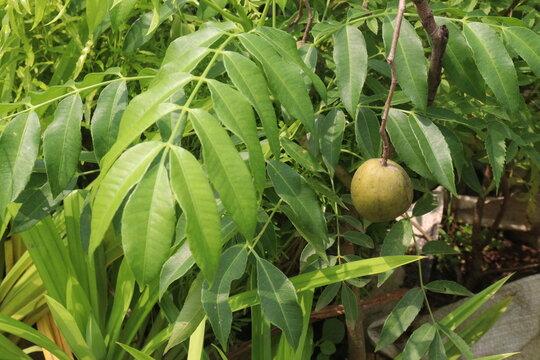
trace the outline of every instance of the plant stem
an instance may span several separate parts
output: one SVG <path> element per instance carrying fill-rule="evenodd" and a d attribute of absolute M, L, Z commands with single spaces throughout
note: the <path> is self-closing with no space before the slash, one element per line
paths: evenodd
<path fill-rule="evenodd" d="M 387 166 L 387 160 L 390 154 L 390 143 L 386 128 L 387 120 L 393 96 L 398 82 L 397 75 L 397 70 L 394 61 L 397 45 L 400 33 L 403 16 L 405 9 L 405 0 L 399 0 L 398 9 L 395 19 L 394 29 L 392 39 L 390 50 L 386 60 L 391 68 L 391 83 L 386 101 L 384 106 L 379 133 L 383 142 L 382 159 L 382 165 Z"/>
<path fill-rule="evenodd" d="M 42 106 L 47 105 L 54 102 L 62 99 L 69 96 L 88 90 L 100 87 L 114 82 L 123 80 L 126 81 L 130 81 L 144 79 L 150 79 L 155 76 L 149 75 L 143 75 L 145 76 L 121 77 L 110 80 L 105 81 L 95 84 L 80 88 L 76 88 L 73 90 L 61 95 L 43 102 L 35 105 L 31 105 L 26 109 L 20 111 L 6 116 L 1 119 L 0 120 L 1 121 L 10 119 L 24 113 L 32 111 Z"/>
<path fill-rule="evenodd" d="M 197 77 L 198 80 L 195 86 L 186 102 L 183 106 L 179 118 L 181 121 L 186 114 L 189 110 L 189 107 L 196 96 L 202 85 L 206 79 L 206 77 L 219 56 L 221 52 L 234 37 L 235 36 L 231 36 L 225 40 L 214 53 L 212 57 L 201 75 Z M 172 131 L 167 144 L 170 145 L 173 143 L 180 129 L 186 122 L 178 121 Z"/>

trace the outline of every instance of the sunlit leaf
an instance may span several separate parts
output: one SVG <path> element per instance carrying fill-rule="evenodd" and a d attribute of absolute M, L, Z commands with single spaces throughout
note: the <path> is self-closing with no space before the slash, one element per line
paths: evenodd
<path fill-rule="evenodd" d="M 138 183 L 152 162 L 163 148 L 165 144 L 153 141 L 149 141 L 137 145 L 131 148 L 122 155 L 114 164 L 102 181 L 96 192 L 92 207 L 91 233 L 90 237 L 89 252 L 93 253 L 100 244 L 115 214 L 132 187 Z"/>
<path fill-rule="evenodd" d="M 216 278 L 210 287 L 206 282 L 202 290 L 202 304 L 209 319 L 213 330 L 223 347 L 226 348 L 232 322 L 232 312 L 228 301 L 230 289 L 232 281 L 239 279 L 244 273 L 247 261 L 248 253 L 245 246 L 239 244 L 231 247 L 224 252 L 221 257 Z"/>
<path fill-rule="evenodd" d="M 16 199 L 26 186 L 30 178 L 38 153 L 40 137 L 40 127 L 39 120 L 36 114 L 32 112 L 31 113 L 21 114 L 10 121 L 4 129 L 0 138 L 0 222 L 1 224 L 5 209 L 8 203 Z"/>
<path fill-rule="evenodd" d="M 349 25 L 344 27 L 334 35 L 334 43 L 333 58 L 336 65 L 336 79 L 341 98 L 344 105 L 351 117 L 355 116 L 361 93 L 367 73 L 367 64 L 368 56 L 365 42 L 363 34 L 357 27 Z"/>
<path fill-rule="evenodd" d="M 512 61 L 506 49 L 494 30 L 487 24 L 476 22 L 464 23 L 464 34 L 467 41 L 473 52 L 474 58 L 479 71 L 489 87 L 493 92 L 500 103 L 508 110 L 513 113 L 518 111 L 522 101 L 519 94 L 519 90 L 516 72 Z"/>
<path fill-rule="evenodd" d="M 141 180 L 130 196 L 124 208 L 122 219 L 122 245 L 126 259 L 138 283 L 142 285 L 149 285 L 158 277 L 162 267 L 168 256 L 174 233 L 176 218 L 173 198 L 166 169 L 162 161 L 158 166 L 153 167 Z"/>
<path fill-rule="evenodd" d="M 212 282 L 217 270 L 221 251 L 220 224 L 213 192 L 200 164 L 191 153 L 181 147 L 174 147 L 171 152 L 170 160 L 171 178 L 171 187 L 180 205 L 186 216 L 187 224 L 186 231 L 190 249 L 197 264 L 201 269 L 208 281 Z"/>
<path fill-rule="evenodd" d="M 382 349 L 391 344 L 407 329 L 417 316 L 423 305 L 424 299 L 423 290 L 419 288 L 413 288 L 407 292 L 404 296 L 396 305 L 390 314 L 386 319 L 381 332 L 380 338 L 376 348 L 378 350 Z"/>
<path fill-rule="evenodd" d="M 47 171 L 49 182 L 53 196 L 60 194 L 68 185 L 75 175 L 78 166 L 81 149 L 81 131 L 80 127 L 83 114 L 81 97 L 78 95 L 73 95 L 66 98 L 59 103 L 54 115 L 54 120 L 46 129 L 43 136 L 43 153 Z"/>
<path fill-rule="evenodd" d="M 270 322 L 282 329 L 290 345 L 294 347 L 298 346 L 302 330 L 302 312 L 298 300 L 294 286 L 286 276 L 277 268 L 271 263 L 264 259 L 257 257 L 257 291 L 261 301 L 261 305 L 264 316 L 270 320 Z"/>
<path fill-rule="evenodd" d="M 241 158 L 225 130 L 220 125 L 217 119 L 203 110 L 197 109 L 190 111 L 190 118 L 203 147 L 203 155 L 209 179 L 219 193 L 223 204 L 246 239 L 251 239 L 254 235 L 257 219 L 257 211 L 258 207 L 256 193 L 252 178 L 247 167 Z"/>

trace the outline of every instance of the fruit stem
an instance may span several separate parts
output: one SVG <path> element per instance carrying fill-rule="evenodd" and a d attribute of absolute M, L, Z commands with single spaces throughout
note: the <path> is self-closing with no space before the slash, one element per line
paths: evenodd
<path fill-rule="evenodd" d="M 387 160 L 390 155 L 390 143 L 386 128 L 388 116 L 393 96 L 398 82 L 397 75 L 397 70 L 394 61 L 396 50 L 401 28 L 402 21 L 405 9 L 405 0 L 399 0 L 397 12 L 395 20 L 394 28 L 391 45 L 386 61 L 391 66 L 391 82 L 387 98 L 383 110 L 381 118 L 381 123 L 379 131 L 383 145 L 381 165 L 386 166 L 387 164 Z"/>

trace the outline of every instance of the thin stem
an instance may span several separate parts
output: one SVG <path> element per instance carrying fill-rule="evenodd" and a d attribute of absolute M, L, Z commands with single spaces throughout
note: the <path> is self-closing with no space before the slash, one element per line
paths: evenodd
<path fill-rule="evenodd" d="M 258 26 L 264 26 L 267 15 L 270 8 L 270 3 L 274 2 L 272 1 L 274 0 L 266 0 L 265 7 L 264 5 L 263 11 L 260 18 L 259 17 Z"/>
<path fill-rule="evenodd" d="M 313 14 L 312 9 L 309 3 L 309 0 L 303 0 L 306 9 L 307 15 L 306 26 L 301 40 L 302 44 L 306 43 L 308 37 L 312 27 L 313 23 Z"/>
<path fill-rule="evenodd" d="M 188 111 L 190 105 L 195 98 L 203 83 L 204 83 L 209 72 L 217 60 L 221 52 L 234 37 L 235 36 L 230 36 L 221 44 L 210 60 L 202 74 L 197 78 L 198 80 L 194 88 L 186 102 L 182 107 L 182 110 L 179 117 L 180 120 L 185 116 Z M 172 144 L 178 133 L 181 126 L 185 125 L 186 122 L 178 121 L 172 131 L 168 141 L 167 142 L 168 146 Z"/>
<path fill-rule="evenodd" d="M 236 23 L 242 24 L 242 19 L 232 14 L 231 13 L 215 3 L 211 0 L 201 0 L 202 2 L 206 4 L 219 13 L 226 19 L 227 19 Z"/>
<path fill-rule="evenodd" d="M 431 320 L 433 324 L 436 324 L 436 321 L 429 303 L 429 301 L 427 297 L 427 291 L 425 287 L 423 276 L 422 259 L 421 259 L 417 261 L 417 266 L 418 270 L 420 287 L 422 291 L 424 298 L 425 303 L 429 313 Z M 413 231 L 412 235 L 413 241 L 414 242 L 416 255 L 420 255 L 420 253 L 417 241 Z M 406 212 L 404 215 L 406 219 L 408 219 L 412 224 L 412 221 L 410 217 Z"/>
<path fill-rule="evenodd" d="M 279 200 L 276 204 L 272 209 L 270 215 L 269 213 L 268 218 L 267 220 L 257 235 L 253 240 L 252 242 L 247 245 L 250 249 L 250 251 L 253 251 L 256 245 L 264 233 L 271 222 L 273 217 L 277 211 L 280 207 L 283 201 L 284 200 L 280 199 Z"/>
<path fill-rule="evenodd" d="M 144 79 L 149 79 L 155 77 L 152 75 L 143 75 L 145 76 L 122 77 L 106 81 L 80 88 L 76 88 L 73 90 L 61 95 L 43 102 L 35 105 L 31 105 L 27 108 L 18 112 L 4 116 L 0 121 L 6 120 L 24 113 L 32 111 L 40 107 L 57 101 L 69 96 L 88 90 L 100 87 L 114 82 L 123 80 L 128 81 Z"/>
<path fill-rule="evenodd" d="M 395 55 L 405 8 L 405 0 L 399 0 L 398 9 L 395 20 L 395 25 L 390 50 L 386 60 L 391 68 L 391 83 L 386 101 L 384 107 L 379 132 L 383 143 L 382 158 L 382 165 L 386 166 L 388 158 L 390 154 L 390 143 L 388 135 L 386 131 L 386 126 L 389 112 L 393 96 L 398 82 L 396 66 L 394 62 Z"/>

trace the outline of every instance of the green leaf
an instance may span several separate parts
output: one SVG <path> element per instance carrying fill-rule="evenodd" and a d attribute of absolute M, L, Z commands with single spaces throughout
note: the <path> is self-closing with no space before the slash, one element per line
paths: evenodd
<path fill-rule="evenodd" d="M 286 153 L 297 163 L 306 169 L 312 171 L 323 171 L 323 169 L 319 162 L 306 149 L 285 137 L 281 137 L 281 144 Z"/>
<path fill-rule="evenodd" d="M 450 329 L 442 325 L 438 324 L 437 325 L 438 329 L 440 329 L 450 340 L 459 350 L 461 353 L 465 358 L 465 359 L 470 360 L 473 358 L 473 354 L 469 346 L 460 336 Z"/>
<path fill-rule="evenodd" d="M 512 113 L 517 112 L 520 106 L 522 101 L 520 97 L 517 77 L 514 65 L 502 42 L 498 37 L 496 33 L 489 25 L 476 22 L 464 23 L 464 34 L 467 41 L 473 52 L 474 58 L 479 71 L 489 87 L 493 92 L 498 100 L 506 109 Z"/>
<path fill-rule="evenodd" d="M 467 300 L 458 307 L 448 314 L 438 323 L 453 330 L 467 319 L 495 294 L 510 277 L 510 275 L 503 278 Z"/>
<path fill-rule="evenodd" d="M 361 93 L 367 73 L 367 65 L 368 57 L 365 40 L 363 34 L 357 27 L 349 25 L 344 27 L 333 36 L 334 44 L 333 57 L 336 67 L 336 80 L 340 96 L 345 107 L 351 117 L 355 116 Z"/>
<path fill-rule="evenodd" d="M 14 201 L 25 188 L 29 180 L 38 154 L 40 138 L 40 126 L 38 116 L 33 112 L 17 116 L 7 124 L 0 137 L 0 224 L 2 221 L 4 212 L 8 203 Z"/>
<path fill-rule="evenodd" d="M 40 332 L 28 325 L 20 321 L 18 321 L 4 314 L 0 314 L 0 331 L 5 332 L 26 340 L 47 350 L 61 360 L 68 360 L 71 358 L 64 352 L 51 340 Z"/>
<path fill-rule="evenodd" d="M 257 257 L 257 291 L 261 301 L 261 305 L 264 316 L 283 331 L 290 345 L 294 347 L 298 347 L 302 330 L 302 311 L 300 307 L 294 286 L 286 276 L 277 268 L 271 263 L 264 259 Z"/>
<path fill-rule="evenodd" d="M 268 82 L 270 88 L 272 92 L 288 112 L 294 117 L 300 119 L 308 132 L 314 132 L 314 120 L 315 116 L 309 95 L 306 89 L 298 67 L 286 61 L 276 52 L 271 48 L 267 47 L 265 43 L 255 34 L 241 34 L 239 37 L 242 44 L 263 66 Z"/>
<path fill-rule="evenodd" d="M 154 359 L 150 356 L 141 351 L 127 345 L 126 344 L 118 343 L 119 346 L 129 354 L 136 360 L 152 360 Z"/>
<path fill-rule="evenodd" d="M 195 263 L 195 261 L 189 248 L 188 242 L 182 244 L 175 254 L 170 257 L 164 264 L 161 270 L 159 285 L 159 294 L 161 298 L 165 292 L 172 283 L 186 274 Z"/>
<path fill-rule="evenodd" d="M 108 336 L 109 344 L 113 344 L 118 340 L 124 318 L 128 312 L 134 292 L 135 284 L 135 279 L 127 263 L 127 260 L 122 260 L 118 273 L 114 294 L 114 299 L 111 311 L 108 317 L 106 330 L 105 332 Z"/>
<path fill-rule="evenodd" d="M 505 160 L 506 156 L 506 146 L 505 142 L 506 138 L 506 131 L 501 123 L 493 120 L 487 128 L 487 136 L 485 142 L 485 146 L 489 161 L 492 169 L 494 181 L 497 188 L 499 187 L 501 178 L 504 171 Z"/>
<path fill-rule="evenodd" d="M 464 37 L 460 29 L 455 24 L 450 21 L 440 21 L 448 28 L 449 34 L 448 41 L 443 59 L 443 66 L 449 82 L 463 92 L 471 95 L 481 100 L 485 99 L 485 83 L 477 68 L 473 58 L 473 54 Z"/>
<path fill-rule="evenodd" d="M 173 73 L 175 72 L 161 71 L 156 77 L 149 88 L 144 92 L 133 98 L 126 108 L 121 119 L 118 138 L 107 154 L 102 158 L 101 167 L 102 173 L 107 173 L 114 162 L 120 155 L 133 141 L 137 140 L 144 131 L 158 120 L 169 113 L 178 109 L 179 106 L 166 102 L 176 93 L 182 90 L 185 85 L 191 80 L 191 76 L 182 72 Z"/>
<path fill-rule="evenodd" d="M 403 19 L 399 38 L 396 50 L 395 62 L 397 71 L 398 84 L 401 88 L 417 108 L 421 110 L 425 110 L 427 105 L 427 70 L 423 47 L 420 39 L 413 27 L 406 19 Z M 391 19 L 387 17 L 383 23 L 383 37 L 386 53 L 390 52 L 391 41 L 394 29 L 395 19 Z"/>
<path fill-rule="evenodd" d="M 276 192 L 290 207 L 286 209 L 286 214 L 300 233 L 321 255 L 325 250 L 329 242 L 325 220 L 316 195 L 312 189 L 307 184 L 304 178 L 288 166 L 275 160 L 268 161 L 268 174 Z"/>
<path fill-rule="evenodd" d="M 203 286 L 201 301 L 212 326 L 214 333 L 220 342 L 223 348 L 227 349 L 227 343 L 232 323 L 232 312 L 228 300 L 232 281 L 236 280 L 242 277 L 245 271 L 248 255 L 248 253 L 244 245 L 238 244 L 227 249 L 221 256 L 216 278 L 210 287 L 206 282 Z"/>
<path fill-rule="evenodd" d="M 513 356 L 519 354 L 519 352 L 515 352 L 513 353 L 509 353 L 493 355 L 485 356 L 474 359 L 476 360 L 502 360 Z"/>
<path fill-rule="evenodd" d="M 115 81 L 103 89 L 98 99 L 92 118 L 91 125 L 91 129 L 94 153 L 98 161 L 105 155 L 114 143 L 117 137 L 121 118 L 128 101 L 127 85 L 125 81 Z"/>
<path fill-rule="evenodd" d="M 112 30 L 118 31 L 122 25 L 126 24 L 126 20 L 130 17 L 132 11 L 137 4 L 138 0 L 115 0 L 109 12 Z"/>
<path fill-rule="evenodd" d="M 435 280 L 425 285 L 426 289 L 434 292 L 446 294 L 464 296 L 473 296 L 474 294 L 467 289 L 461 285 L 453 281 L 443 280 Z"/>
<path fill-rule="evenodd" d="M 190 288 L 183 306 L 178 316 L 173 325 L 173 328 L 168 339 L 168 342 L 164 352 L 166 352 L 173 347 L 183 342 L 194 332 L 205 316 L 204 310 L 201 301 L 201 291 L 203 282 L 203 278 L 200 274 L 191 284 Z"/>
<path fill-rule="evenodd" d="M 64 190 L 73 178 L 77 170 L 81 148 L 81 132 L 80 127 L 83 114 L 81 97 L 77 94 L 65 98 L 59 103 L 55 112 L 53 122 L 48 126 L 43 135 L 43 153 L 49 182 L 53 196 L 56 196 Z"/>
<path fill-rule="evenodd" d="M 213 192 L 200 164 L 191 153 L 179 147 L 173 147 L 170 158 L 171 184 L 175 196 L 186 216 L 187 226 L 186 232 L 190 249 L 197 264 L 201 269 L 206 279 L 211 283 L 215 276 L 218 267 L 221 249 L 220 223 Z"/>
<path fill-rule="evenodd" d="M 186 73 L 192 72 L 197 66 L 210 52 L 210 46 L 222 37 L 224 30 L 210 24 L 210 26 L 205 27 L 193 33 L 180 37 L 172 42 L 168 47 L 162 63 L 162 67 L 167 66 L 177 71 L 182 71 Z"/>
<path fill-rule="evenodd" d="M 367 248 L 373 249 L 374 247 L 373 241 L 370 236 L 364 233 L 356 231 L 348 231 L 343 234 L 344 238 L 354 244 Z"/>
<path fill-rule="evenodd" d="M 219 119 L 227 128 L 241 139 L 246 145 L 249 155 L 249 162 L 253 175 L 255 184 L 258 191 L 262 192 L 266 184 L 265 161 L 257 133 L 257 128 L 253 111 L 249 102 L 245 99 L 243 95 L 228 85 L 209 79 L 208 84 L 211 92 L 213 104 L 216 114 Z"/>
<path fill-rule="evenodd" d="M 415 217 L 421 216 L 431 212 L 438 206 L 437 198 L 430 192 L 425 192 L 422 196 L 415 204 L 413 209 L 412 214 Z"/>
<path fill-rule="evenodd" d="M 401 358 L 409 360 L 419 360 L 425 355 L 429 348 L 435 336 L 436 331 L 436 327 L 429 323 L 425 323 L 414 331 L 408 340 L 403 351 Z"/>
<path fill-rule="evenodd" d="M 298 65 L 302 70 L 305 75 L 307 75 L 318 93 L 324 101 L 326 98 L 326 88 L 323 82 L 305 62 L 302 58 L 300 49 L 297 48 L 297 44 L 293 36 L 287 32 L 276 28 L 263 26 L 255 29 L 254 32 L 260 36 L 284 58 L 288 62 Z"/>
<path fill-rule="evenodd" d="M 429 349 L 428 358 L 431 360 L 447 360 L 447 357 L 445 351 L 444 345 L 441 337 L 438 331 L 436 331 L 435 334 L 434 338 L 431 344 Z"/>
<path fill-rule="evenodd" d="M 126 259 L 137 281 L 141 286 L 153 283 L 158 277 L 162 267 L 168 256 L 174 234 L 176 219 L 175 208 L 166 168 L 162 160 L 159 165 L 155 166 L 143 177 L 130 196 L 123 211 L 121 231 L 122 235 L 122 245 Z"/>
<path fill-rule="evenodd" d="M 94 33 L 96 29 L 100 26 L 107 14 L 109 9 L 109 0 L 105 0 L 105 5 L 102 0 L 86 0 L 85 5 L 86 3 L 86 19 L 88 27 L 89 33 Z"/>
<path fill-rule="evenodd" d="M 521 27 L 503 27 L 503 33 L 509 45 L 525 60 L 537 77 L 540 77 L 540 35 L 527 28 Z"/>
<path fill-rule="evenodd" d="M 498 302 L 491 306 L 481 314 L 475 317 L 475 321 L 465 328 L 461 330 L 459 334 L 466 344 L 472 345 L 486 334 L 506 311 L 512 301 L 512 297 L 509 297 Z M 446 352 L 449 358 L 457 357 L 461 352 L 459 348 L 452 343 L 446 343 Z"/>
<path fill-rule="evenodd" d="M 429 241 L 424 245 L 422 249 L 422 253 L 428 255 L 433 255 L 458 254 L 459 252 L 445 242 L 441 240 L 432 240 L 434 241 Z"/>
<path fill-rule="evenodd" d="M 332 175 L 335 167 L 338 164 L 339 160 L 345 127 L 345 116 L 343 112 L 333 109 L 323 118 L 319 118 L 317 121 L 317 133 L 319 140 L 319 146 L 323 160 Z"/>
<path fill-rule="evenodd" d="M 204 161 L 210 180 L 219 193 L 223 204 L 235 222 L 246 239 L 251 239 L 254 234 L 257 221 L 257 210 L 258 206 L 255 188 L 250 173 L 226 132 L 212 115 L 200 109 L 195 109 L 190 112 L 190 118 L 203 147 Z"/>
<path fill-rule="evenodd" d="M 423 305 L 424 297 L 422 289 L 418 288 L 413 288 L 407 292 L 404 296 L 396 305 L 385 321 L 381 332 L 380 339 L 376 347 L 376 351 L 380 350 L 393 343 L 410 325 L 415 319 Z"/>
<path fill-rule="evenodd" d="M 152 162 L 163 148 L 165 144 L 154 141 L 149 141 L 138 144 L 126 151 L 114 164 L 107 174 L 103 179 L 96 192 L 92 207 L 91 231 L 89 247 L 89 253 L 93 253 L 100 244 L 115 214 L 132 187 L 138 183 Z"/>
<path fill-rule="evenodd" d="M 381 142 L 379 132 L 379 122 L 375 114 L 371 109 L 360 107 L 356 115 L 355 122 L 355 131 L 356 143 L 362 156 L 366 158 L 375 158 L 380 155 L 381 147 Z"/>
<path fill-rule="evenodd" d="M 204 344 L 205 330 L 206 322 L 204 318 L 197 326 L 195 330 L 190 337 L 189 342 L 188 349 L 187 360 L 197 360 L 202 359 L 203 354 L 207 354 L 204 351 Z"/>
<path fill-rule="evenodd" d="M 430 119 L 417 115 L 412 115 L 409 119 L 410 125 L 417 140 L 428 168 L 435 179 L 452 193 L 457 195 L 455 183 L 452 159 L 448 145 L 444 137 L 438 127 Z"/>
<path fill-rule="evenodd" d="M 399 156 L 407 165 L 411 169 L 423 177 L 429 179 L 432 177 L 425 161 L 419 144 L 412 129 L 410 120 L 404 112 L 392 108 L 389 112 L 389 116 L 387 125 L 387 129 L 393 145 Z"/>
<path fill-rule="evenodd" d="M 1 358 L 7 360 L 14 359 L 31 360 L 31 358 L 22 351 L 18 346 L 3 335 L 0 334 L 0 348 L 2 349 L 2 353 Z"/>
<path fill-rule="evenodd" d="M 81 331 L 77 326 L 76 321 L 66 308 L 62 306 L 63 305 L 50 297 L 46 296 L 47 303 L 56 324 L 65 338 L 71 349 L 78 359 L 85 360 L 94 360 L 96 359 L 91 348 L 87 344 Z"/>
<path fill-rule="evenodd" d="M 318 311 L 322 309 L 332 302 L 336 296 L 341 287 L 341 283 L 337 282 L 339 283 L 334 283 L 329 285 L 324 288 L 320 295 L 318 299 L 315 307 L 315 311 Z"/>
<path fill-rule="evenodd" d="M 392 269 L 412 262 L 417 261 L 424 257 L 416 256 L 388 256 L 355 261 L 309 272 L 298 275 L 290 279 L 297 292 L 313 289 L 319 287 L 360 277 L 382 273 Z M 257 304 L 258 302 L 256 291 L 252 290 L 231 297 L 229 301 L 234 312 Z"/>
<path fill-rule="evenodd" d="M 388 234 L 384 238 L 380 253 L 381 256 L 398 255 L 403 255 L 409 246 L 414 243 L 412 226 L 410 220 L 401 220 L 392 225 Z M 394 271 L 391 270 L 378 276 L 378 287 L 380 287 L 390 276 Z"/>
<path fill-rule="evenodd" d="M 260 69 L 249 59 L 237 53 L 231 52 L 225 52 L 223 56 L 225 67 L 230 78 L 236 87 L 248 100 L 255 109 L 260 119 L 271 149 L 274 156 L 279 157 L 280 152 L 279 139 L 279 133 L 276 116 L 274 110 L 267 87 L 266 79 Z"/>
<path fill-rule="evenodd" d="M 354 329 L 357 321 L 359 309 L 357 298 L 355 294 L 351 288 L 344 283 L 341 289 L 341 298 L 344 308 L 347 327 Z"/>

